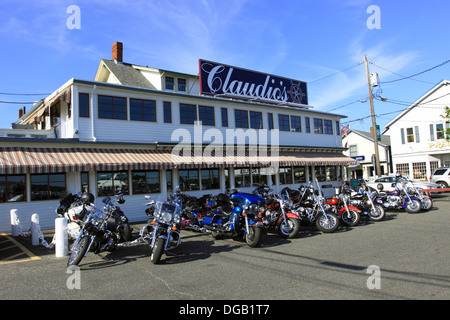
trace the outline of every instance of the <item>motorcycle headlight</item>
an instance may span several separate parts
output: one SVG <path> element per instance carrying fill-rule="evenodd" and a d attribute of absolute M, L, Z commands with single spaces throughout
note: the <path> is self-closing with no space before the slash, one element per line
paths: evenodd
<path fill-rule="evenodd" d="M 169 223 L 172 219 L 172 214 L 168 212 L 165 212 L 161 213 L 160 217 L 165 223 Z"/>

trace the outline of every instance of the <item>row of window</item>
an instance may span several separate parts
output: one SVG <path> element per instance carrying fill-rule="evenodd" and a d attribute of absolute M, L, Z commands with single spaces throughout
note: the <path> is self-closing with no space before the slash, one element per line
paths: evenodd
<path fill-rule="evenodd" d="M 415 127 L 403 128 L 400 129 L 401 139 L 402 144 L 411 143 L 420 143 L 420 137 L 419 126 L 413 126 Z M 450 129 L 450 123 L 446 123 L 444 128 L 444 124 L 440 123 L 438 124 L 430 124 L 429 127 L 430 141 L 437 141 L 435 140 L 450 138 L 450 136 L 445 133 L 446 129 Z"/>
<path fill-rule="evenodd" d="M 179 103 L 180 124 L 193 124 L 198 121 L 207 126 L 215 126 L 215 108 L 210 106 L 194 105 L 191 104 Z M 98 118 L 111 119 L 127 120 L 127 98 L 110 96 L 98 95 Z M 150 100 L 130 98 L 130 120 L 157 122 L 156 101 Z M 263 112 L 234 109 L 235 128 L 249 129 L 264 129 L 263 124 Z M 292 115 L 278 114 L 278 127 L 280 131 L 302 132 L 302 124 L 301 117 Z M 333 124 L 332 120 L 317 118 L 313 118 L 313 132 L 317 134 L 333 134 Z M 89 104 L 89 94 L 85 93 L 79 93 L 79 111 L 80 117 L 90 117 Z M 172 107 L 171 102 L 164 102 L 163 107 L 164 123 L 172 123 Z M 221 121 L 222 127 L 229 127 L 228 112 L 228 108 L 221 108 Z M 304 129 L 306 133 L 311 133 L 311 126 L 310 117 L 304 117 Z M 275 129 L 273 113 L 268 113 L 268 130 Z M 335 121 L 335 134 L 340 136 L 339 121 Z"/>
<path fill-rule="evenodd" d="M 58 174 L 31 174 L 30 178 L 31 184 L 31 201 L 59 199 L 67 190 L 65 173 Z M 221 189 L 219 169 L 188 169 L 179 171 L 179 186 L 182 191 L 191 191 Z M 125 194 L 130 194 L 128 170 L 118 172 L 97 172 L 97 197 L 112 196 L 120 190 Z M 16 202 L 27 201 L 26 175 L 2 175 L 0 179 L 0 202 Z M 160 171 L 131 171 L 132 194 L 138 194 L 161 193 L 161 182 Z M 268 184 L 269 180 L 263 169 L 257 168 L 234 168 L 235 188 L 249 187 L 256 184 Z M 306 167 L 300 166 L 298 167 L 281 167 L 279 173 L 279 181 L 281 185 L 306 183 Z M 317 166 L 314 171 L 318 181 L 337 181 L 337 171 L 335 166 Z M 89 191 L 89 175 L 86 171 L 81 176 L 81 192 Z M 166 170 L 167 190 L 173 190 L 172 181 L 172 170 Z M 229 169 L 225 169 L 225 187 L 230 187 Z M 312 174 L 310 170 L 309 181 L 312 181 Z M 275 183 L 274 176 L 271 183 Z"/>

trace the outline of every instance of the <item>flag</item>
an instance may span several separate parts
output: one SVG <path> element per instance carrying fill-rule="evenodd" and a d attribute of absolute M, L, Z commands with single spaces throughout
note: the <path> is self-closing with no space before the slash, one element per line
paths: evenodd
<path fill-rule="evenodd" d="M 348 135 L 349 131 L 349 124 L 348 124 L 342 128 L 341 131 L 344 137 L 346 137 Z"/>

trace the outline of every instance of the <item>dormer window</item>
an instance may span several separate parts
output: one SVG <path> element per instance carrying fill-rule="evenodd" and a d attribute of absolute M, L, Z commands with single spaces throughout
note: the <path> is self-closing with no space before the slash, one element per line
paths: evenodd
<path fill-rule="evenodd" d="M 172 77 L 166 76 L 165 79 L 165 89 L 168 90 L 174 90 L 174 78 Z"/>
<path fill-rule="evenodd" d="M 178 91 L 181 92 L 186 92 L 186 79 L 180 78 L 177 79 Z"/>

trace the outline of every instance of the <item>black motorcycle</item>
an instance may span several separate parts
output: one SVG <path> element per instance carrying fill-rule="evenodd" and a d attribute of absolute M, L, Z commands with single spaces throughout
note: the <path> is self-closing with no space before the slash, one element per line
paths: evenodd
<path fill-rule="evenodd" d="M 70 256 L 67 265 L 78 265 L 86 254 L 90 251 L 98 255 L 102 252 L 106 251 L 111 252 L 116 248 L 117 244 L 131 240 L 131 233 L 132 229 L 128 223 L 128 219 L 118 206 L 113 205 L 114 199 L 120 204 L 125 202 L 120 191 L 114 198 L 106 197 L 101 201 L 105 204 L 104 211 L 92 206 L 92 195 L 87 193 L 83 193 L 80 199 L 82 203 L 82 209 L 76 219 L 82 227 L 72 247 Z"/>

